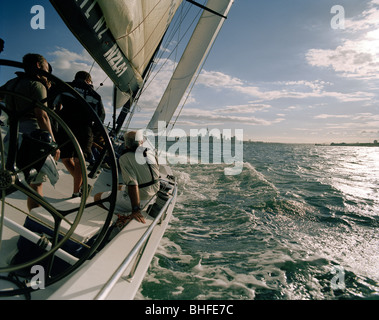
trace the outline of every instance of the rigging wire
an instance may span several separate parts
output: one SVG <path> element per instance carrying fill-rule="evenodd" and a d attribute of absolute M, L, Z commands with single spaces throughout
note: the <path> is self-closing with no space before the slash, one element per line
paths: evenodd
<path fill-rule="evenodd" d="M 109 77 L 107 76 L 100 84 L 97 88 L 97 89 L 94 90 L 97 91 L 103 86 L 105 81 L 107 81 Z"/>
<path fill-rule="evenodd" d="M 150 78 L 148 83 L 147 84 L 144 89 L 144 91 L 150 86 L 157 76 L 162 70 L 166 65 L 171 57 L 177 50 L 179 46 L 182 42 L 185 37 L 191 29 L 191 28 L 198 19 L 199 15 L 200 17 L 201 10 L 199 10 L 199 11 L 193 19 L 192 21 L 178 42 L 167 57 L 156 72 L 154 68 L 155 75 L 151 78 Z M 165 50 L 161 50 L 161 51 L 160 55 L 156 57 L 156 60 L 160 60 L 163 56 Z M 181 24 L 184 20 L 184 17 L 182 21 L 181 19 Z M 159 66 L 155 63 L 155 67 Z M 176 32 L 178 32 L 178 29 L 176 29 Z M 187 15 L 188 14 L 188 10 L 186 14 Z"/>
<path fill-rule="evenodd" d="M 90 75 L 92 71 L 95 64 L 95 60 L 94 59 L 91 67 L 89 71 L 89 73 Z"/>
<path fill-rule="evenodd" d="M 157 53 L 157 55 L 154 59 L 154 63 L 151 64 L 150 68 L 145 77 L 144 82 L 141 88 L 137 94 L 134 98 L 133 104 L 137 104 L 141 96 L 150 86 L 167 63 L 173 54 L 178 48 L 189 31 L 198 18 L 200 14 L 201 10 L 197 13 L 181 38 L 178 36 L 179 39 L 174 47 L 164 61 L 157 71 L 158 63 L 155 61 L 161 61 L 164 54 L 167 53 L 166 50 L 161 49 L 169 46 L 175 36 L 181 29 L 181 27 L 185 19 L 188 17 L 191 7 L 188 3 L 183 3 L 181 9 L 181 15 L 175 19 L 172 26 L 169 30 L 169 32 L 165 38 L 164 43 L 162 43 L 161 48 Z M 125 126 L 122 127 L 124 131 L 129 125 L 132 117 L 136 110 L 137 106 L 132 107 L 133 114 L 131 113 L 129 117 L 129 120 Z"/>
<path fill-rule="evenodd" d="M 150 16 L 154 13 L 154 11 L 162 1 L 163 0 L 160 0 L 150 11 L 142 21 L 140 21 L 138 25 L 132 30 L 126 34 L 115 39 L 118 41 L 127 37 L 140 28 L 143 23 L 147 21 Z M 134 54 L 135 55 L 128 60 L 132 61 L 140 54 L 140 52 L 146 48 L 146 45 L 154 34 L 154 29 L 153 32 L 149 35 L 146 38 L 145 44 L 139 49 L 139 51 Z M 164 16 L 165 15 L 163 15 L 158 24 L 162 24 L 160 23 L 163 22 Z M 150 59 L 150 54 L 146 54 L 146 59 Z M 147 61 L 146 60 L 140 65 L 146 65 Z M 166 12 L 167 13 L 170 9 L 169 7 Z"/>
<path fill-rule="evenodd" d="M 207 54 L 197 74 L 197 75 L 193 82 L 192 80 L 192 84 L 191 86 L 181 107 L 172 125 L 171 129 L 169 133 L 170 134 L 177 122 L 181 114 L 194 87 L 204 67 L 214 46 L 216 41 L 213 41 L 213 42 L 210 49 Z M 216 39 L 218 36 L 217 34 L 217 36 Z"/>
<path fill-rule="evenodd" d="M 187 16 L 190 8 L 187 3 L 187 9 L 185 15 L 181 14 L 180 18 L 176 18 L 172 23 L 168 31 L 169 33 L 165 36 L 164 43 L 162 42 L 160 51 L 158 49 L 156 55 L 153 59 L 153 63 L 151 63 L 149 68 L 146 72 L 146 76 L 145 77 L 142 85 L 140 89 L 134 98 L 133 104 L 137 104 L 142 94 L 148 89 L 155 79 L 156 77 L 167 63 L 173 52 L 179 45 L 182 39 L 176 44 L 176 46 L 159 69 L 160 70 L 156 70 L 157 65 L 156 61 L 160 61 L 165 53 L 166 50 L 162 50 L 162 48 L 168 47 L 180 27 Z M 129 119 L 131 119 L 136 109 L 136 106 L 132 108 L 133 113 L 130 114 Z M 123 130 L 129 127 L 130 120 L 123 126 Z M 186 7 L 184 3 L 182 3 L 181 8 L 182 13 Z M 151 76 L 154 72 L 156 74 Z M 186 33 L 189 31 L 187 29 Z"/>
<path fill-rule="evenodd" d="M 103 83 L 109 79 L 109 76 L 107 76 L 101 83 L 100 81 L 100 85 L 95 89 L 94 89 L 96 92 L 105 84 Z M 92 71 L 95 65 L 96 61 L 94 59 L 91 67 L 88 73 L 91 74 Z"/>
<path fill-rule="evenodd" d="M 122 128 L 124 129 L 129 127 L 132 118 L 137 108 L 138 101 L 141 96 L 151 85 L 158 75 L 167 64 L 174 53 L 175 55 L 174 61 L 176 61 L 180 44 L 199 19 L 199 17 L 204 10 L 200 9 L 192 15 L 194 15 L 185 32 L 181 35 L 183 22 L 189 17 L 189 13 L 195 7 L 188 2 L 183 2 L 181 8 L 180 15 L 176 18 L 162 44 L 160 50 L 158 51 L 153 63 L 152 63 L 149 71 L 148 71 L 143 84 L 140 90 L 134 98 L 129 118 L 126 125 Z M 202 69 L 201 68 L 182 106 L 178 116 L 175 121 L 170 131 L 171 132 L 175 125 L 179 116 L 181 113 L 198 78 Z M 178 39 L 175 45 L 160 66 L 157 61 L 161 62 L 163 56 L 168 52 L 163 48 L 167 48 L 173 40 L 176 35 Z M 176 62 L 173 68 L 175 69 Z M 157 69 L 158 65 L 159 69 Z"/>
<path fill-rule="evenodd" d="M 189 31 L 194 23 L 199 20 L 199 17 L 203 11 L 203 10 L 200 9 L 195 16 L 185 32 L 176 46 L 171 52 L 154 77 L 150 82 L 149 84 L 150 84 L 167 63 L 169 59 L 175 50 L 177 51 L 177 49 L 179 45 L 183 40 L 186 35 Z M 205 60 L 202 66 L 199 70 L 198 74 L 195 80 L 194 82 L 193 80 L 192 86 L 188 93 L 179 113 L 175 120 L 175 121 L 168 133 L 167 134 L 167 130 L 164 130 L 164 131 L 160 133 L 158 131 L 158 137 L 162 136 L 165 132 L 167 137 L 168 136 L 169 136 L 173 129 L 188 99 L 197 80 L 200 74 L 202 69 L 205 62 Z M 167 124 L 166 125 L 166 129 L 169 127 L 170 123 L 169 123 Z M 178 30 L 180 26 L 176 28 L 176 32 L 178 32 Z M 187 10 L 186 15 L 187 16 L 189 11 L 190 10 Z M 181 24 L 184 20 L 184 17 L 181 21 Z M 190 5 L 190 7 L 194 7 L 192 6 Z M 163 151 L 162 149 L 161 152 Z"/>

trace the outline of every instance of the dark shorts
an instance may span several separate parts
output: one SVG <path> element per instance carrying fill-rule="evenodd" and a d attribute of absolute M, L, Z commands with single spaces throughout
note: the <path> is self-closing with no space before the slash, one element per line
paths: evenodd
<path fill-rule="evenodd" d="M 79 130 L 72 130 L 82 150 L 84 157 L 87 158 L 90 156 L 93 142 L 93 136 L 92 129 L 88 127 L 89 128 L 82 128 Z M 57 141 L 60 147 L 61 154 L 60 155 L 61 158 L 68 158 L 77 157 L 74 145 L 69 138 L 65 132 L 57 132 L 56 137 Z M 63 144 L 68 141 L 69 143 Z"/>

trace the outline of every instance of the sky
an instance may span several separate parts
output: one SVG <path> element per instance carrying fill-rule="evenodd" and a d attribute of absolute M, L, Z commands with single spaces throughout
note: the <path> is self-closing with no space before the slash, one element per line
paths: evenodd
<path fill-rule="evenodd" d="M 193 89 L 177 120 L 176 127 L 188 131 L 192 129 L 244 130 L 244 140 L 291 143 L 372 142 L 379 139 L 379 0 L 317 0 L 269 0 L 265 1 L 235 0 L 233 7 Z M 112 83 L 96 65 L 91 69 L 93 60 L 72 35 L 47 0 L 2 1 L 0 5 L 0 38 L 5 39 L 5 48 L 0 58 L 21 61 L 24 54 L 34 52 L 44 55 L 53 67 L 55 75 L 70 82 L 77 70 L 91 70 L 95 87 L 102 96 L 107 113 L 106 122 L 112 121 Z M 138 105 L 132 126 L 142 128 L 147 124 L 168 80 L 168 71 L 174 68 L 174 62 L 165 64 L 164 71 L 146 91 Z M 31 26 L 32 15 L 31 8 L 37 4 L 45 9 L 45 29 L 34 30 Z M 13 77 L 14 70 L 1 66 L 0 85 Z"/>

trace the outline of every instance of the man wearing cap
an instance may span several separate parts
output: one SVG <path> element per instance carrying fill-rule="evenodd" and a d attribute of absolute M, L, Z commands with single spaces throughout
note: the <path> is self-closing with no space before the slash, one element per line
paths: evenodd
<path fill-rule="evenodd" d="M 159 165 L 155 156 L 152 151 L 142 147 L 143 140 L 135 130 L 124 134 L 125 151 L 119 159 L 119 164 L 121 171 L 123 180 L 125 185 L 119 186 L 116 203 L 115 212 L 122 215 L 127 220 L 134 219 L 142 223 L 146 222 L 141 212 L 141 207 L 143 207 L 152 199 L 159 189 Z M 96 194 L 94 198 L 95 201 L 105 200 L 110 194 L 110 192 Z M 100 206 L 108 209 L 108 202 L 103 202 Z"/>

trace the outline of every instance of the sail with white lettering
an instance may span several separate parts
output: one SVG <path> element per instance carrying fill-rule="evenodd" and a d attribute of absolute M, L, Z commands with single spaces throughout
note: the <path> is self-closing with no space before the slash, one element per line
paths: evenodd
<path fill-rule="evenodd" d="M 182 98 L 204 61 L 212 46 L 222 26 L 233 3 L 233 0 L 209 0 L 193 34 L 191 39 L 188 44 L 164 94 L 147 128 L 156 132 L 158 128 L 158 122 L 161 121 L 168 125 L 171 119 L 180 103 Z"/>
<path fill-rule="evenodd" d="M 131 96 L 135 95 L 142 86 L 145 73 L 172 19 L 182 0 L 59 0 L 49 0 L 72 32 L 110 78 L 119 90 Z"/>

